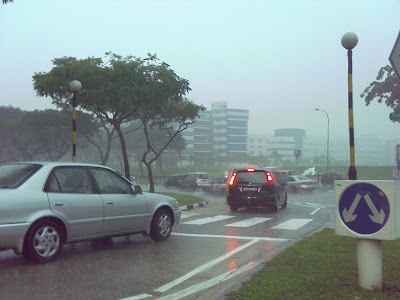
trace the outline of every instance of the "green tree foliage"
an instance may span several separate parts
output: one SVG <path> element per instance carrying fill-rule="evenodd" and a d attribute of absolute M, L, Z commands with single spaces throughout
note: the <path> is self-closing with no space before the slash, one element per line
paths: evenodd
<path fill-rule="evenodd" d="M 73 80 L 78 79 L 82 84 L 83 90 L 78 97 L 78 107 L 91 113 L 111 124 L 117 133 L 120 141 L 122 154 L 124 162 L 125 174 L 129 179 L 130 171 L 124 136 L 122 132 L 121 125 L 129 121 L 137 107 L 139 90 L 140 88 L 142 59 L 135 59 L 130 56 L 125 58 L 111 53 L 106 53 L 106 63 L 100 58 L 89 58 L 78 60 L 72 57 L 57 58 L 52 61 L 53 65 L 52 70 L 46 73 L 42 72 L 37 73 L 33 76 L 34 88 L 38 96 L 51 97 L 53 104 L 63 108 L 72 106 L 72 98 L 69 89 L 69 83 Z"/>
<path fill-rule="evenodd" d="M 9 107 L 0 107 L 0 161 L 12 161 L 43 160 L 57 161 L 64 157 L 70 149 L 72 144 L 72 121 L 71 112 L 66 111 L 48 110 L 41 111 L 37 110 L 33 111 L 23 111 L 17 108 Z M 98 131 L 98 124 L 94 121 L 92 116 L 82 113 L 78 113 L 77 127 L 82 129 L 76 134 L 80 140 L 86 136 L 91 136 Z"/>
<path fill-rule="evenodd" d="M 178 133 L 187 128 L 187 125 L 193 123 L 199 112 L 203 107 L 194 104 L 184 97 L 189 90 L 189 82 L 175 74 L 168 64 L 159 61 L 156 55 L 149 54 L 147 58 L 143 59 L 130 56 L 124 57 L 108 52 L 104 63 L 102 58 L 90 58 L 79 60 L 72 57 L 57 58 L 52 61 L 54 66 L 51 71 L 37 73 L 33 76 L 34 88 L 39 96 L 50 97 L 55 105 L 65 108 L 71 106 L 71 94 L 68 89 L 69 82 L 75 79 L 82 83 L 83 89 L 78 98 L 78 107 L 91 113 L 111 124 L 117 133 L 120 141 L 126 177 L 130 178 L 130 169 L 125 138 L 121 128 L 122 124 L 136 120 L 141 121 L 146 138 L 146 150 L 142 160 L 148 169 L 150 181 L 152 184 L 152 176 L 151 165 L 168 146 Z M 170 138 L 163 147 L 157 149 L 153 145 L 149 133 L 154 128 L 166 131 Z"/>
<path fill-rule="evenodd" d="M 384 102 L 388 107 L 392 108 L 394 112 L 400 112 L 400 80 L 396 76 L 394 70 L 388 65 L 379 69 L 378 75 L 374 81 L 367 87 L 366 87 L 361 95 L 360 94 L 361 98 L 365 98 L 365 102 L 367 106 L 375 99 L 380 103 Z"/>

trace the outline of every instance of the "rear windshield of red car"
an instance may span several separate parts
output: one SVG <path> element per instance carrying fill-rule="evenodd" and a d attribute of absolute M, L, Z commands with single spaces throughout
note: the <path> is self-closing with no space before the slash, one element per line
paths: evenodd
<path fill-rule="evenodd" d="M 0 188 L 15 188 L 21 185 L 40 169 L 42 165 L 38 164 L 8 164 L 0 166 Z"/>

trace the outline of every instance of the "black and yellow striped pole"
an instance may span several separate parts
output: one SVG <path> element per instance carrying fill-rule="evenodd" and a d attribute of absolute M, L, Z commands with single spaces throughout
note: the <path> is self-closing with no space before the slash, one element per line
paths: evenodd
<path fill-rule="evenodd" d="M 357 180 L 357 173 L 355 165 L 355 155 L 354 132 L 353 107 L 353 102 L 352 79 L 352 49 L 356 46 L 358 42 L 358 38 L 356 34 L 352 32 L 347 32 L 342 38 L 341 42 L 343 47 L 347 49 L 348 61 L 348 111 L 349 129 L 350 151 L 350 163 L 349 170 L 348 174 L 349 180 Z"/>
<path fill-rule="evenodd" d="M 76 80 L 72 80 L 74 81 L 71 81 L 69 87 L 72 92 L 73 92 L 72 111 L 72 142 L 73 140 L 72 149 L 72 162 L 76 162 L 76 115 L 77 97 L 77 93 L 81 90 L 82 86 L 80 82 Z"/>

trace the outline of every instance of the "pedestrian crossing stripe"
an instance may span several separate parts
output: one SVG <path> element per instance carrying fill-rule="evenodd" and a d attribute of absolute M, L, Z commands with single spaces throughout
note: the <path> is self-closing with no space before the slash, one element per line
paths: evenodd
<path fill-rule="evenodd" d="M 283 229 L 296 230 L 312 221 L 314 219 L 292 219 L 270 228 L 275 229 Z"/>
<path fill-rule="evenodd" d="M 291 219 L 270 228 L 274 229 L 291 230 L 296 230 L 304 226 L 312 221 L 314 219 Z M 215 222 L 226 220 L 237 217 L 238 216 L 226 215 L 216 215 L 216 216 L 201 218 L 189 221 L 181 222 L 181 224 L 188 225 L 202 225 Z M 224 225 L 224 226 L 229 227 L 236 227 L 245 228 L 253 226 L 262 223 L 272 220 L 274 218 L 258 217 L 254 217 L 247 219 Z"/>
<path fill-rule="evenodd" d="M 235 216 L 222 215 L 218 215 L 216 216 L 210 217 L 198 219 L 190 221 L 183 222 L 182 224 L 201 225 L 205 224 L 219 221 L 224 220 L 231 218 L 234 218 Z"/>
<path fill-rule="evenodd" d="M 240 221 L 233 223 L 225 225 L 225 226 L 234 227 L 247 227 L 255 225 L 260 223 L 265 222 L 272 219 L 273 218 L 267 218 L 255 217 L 249 219 Z"/>

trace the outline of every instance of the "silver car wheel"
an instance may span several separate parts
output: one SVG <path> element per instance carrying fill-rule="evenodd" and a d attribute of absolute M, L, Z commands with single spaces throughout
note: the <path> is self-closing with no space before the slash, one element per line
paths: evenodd
<path fill-rule="evenodd" d="M 59 249 L 60 245 L 60 238 L 59 234 L 56 229 L 50 226 L 42 226 L 35 234 L 33 240 L 33 246 L 36 253 L 42 257 L 50 257 L 54 255 Z"/>
<path fill-rule="evenodd" d="M 159 219 L 158 222 L 158 227 L 159 231 L 162 236 L 168 236 L 170 232 L 171 228 L 171 222 L 170 217 L 166 214 L 162 214 Z"/>

